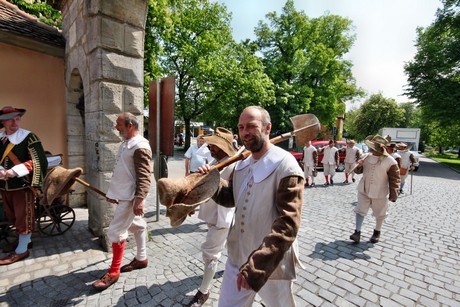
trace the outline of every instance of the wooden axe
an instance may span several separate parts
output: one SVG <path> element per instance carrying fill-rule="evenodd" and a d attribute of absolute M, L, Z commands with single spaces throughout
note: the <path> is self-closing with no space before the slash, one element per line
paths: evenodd
<path fill-rule="evenodd" d="M 269 140 L 272 144 L 276 144 L 289 138 L 296 135 L 296 144 L 305 144 L 307 140 L 311 140 L 315 138 L 319 132 L 321 127 L 320 123 L 317 117 L 313 114 L 301 114 L 290 118 L 293 125 L 294 129 L 293 131 L 282 134 Z M 217 168 L 219 171 L 227 166 L 232 164 L 237 161 L 246 159 L 252 152 L 245 150 L 243 146 L 238 153 L 230 158 L 214 166 L 213 168 Z"/>
<path fill-rule="evenodd" d="M 95 192 L 104 197 L 107 198 L 106 193 L 90 185 L 90 184 L 83 180 L 77 177 L 75 177 L 75 181 L 76 181 L 81 184 Z M 118 204 L 118 200 L 115 200 L 115 203 Z"/>
<path fill-rule="evenodd" d="M 246 159 L 252 153 L 242 148 L 237 154 L 222 162 L 211 167 L 211 171 L 207 174 L 195 173 L 187 177 L 176 179 L 162 178 L 158 180 L 157 189 L 161 203 L 167 207 L 167 215 L 171 220 L 171 224 L 175 227 L 180 225 L 185 220 L 188 211 L 190 212 L 199 205 L 211 197 L 217 189 L 220 181 L 220 176 L 219 171 L 237 161 Z M 270 143 L 275 144 L 294 136 L 302 134 L 302 138 L 315 138 L 320 129 L 320 124 L 318 119 L 312 114 L 303 114 L 290 118 L 294 126 L 294 130 L 271 139 Z M 196 188 L 202 192 L 196 193 Z M 207 188 L 203 189 L 206 184 Z"/>

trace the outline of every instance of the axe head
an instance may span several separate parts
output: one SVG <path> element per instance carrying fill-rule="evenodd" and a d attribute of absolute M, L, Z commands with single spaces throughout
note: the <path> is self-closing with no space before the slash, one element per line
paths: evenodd
<path fill-rule="evenodd" d="M 296 145 L 303 145 L 309 140 L 314 140 L 317 136 L 321 129 L 321 125 L 317 117 L 313 114 L 301 114 L 290 118 L 293 125 L 296 138 Z M 297 132 L 295 131 L 300 130 Z"/>

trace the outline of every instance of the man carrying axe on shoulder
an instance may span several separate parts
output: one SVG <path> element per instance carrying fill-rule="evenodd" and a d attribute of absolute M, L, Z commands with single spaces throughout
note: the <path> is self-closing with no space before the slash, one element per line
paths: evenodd
<path fill-rule="evenodd" d="M 304 174 L 294 157 L 286 151 L 272 144 L 269 139 L 270 131 L 272 126 L 268 112 L 259 106 L 249 106 L 241 113 L 238 124 L 239 136 L 244 145 L 252 154 L 244 160 L 237 162 L 232 178 L 227 181 L 221 179 L 220 185 L 213 199 L 222 206 L 236 208 L 234 222 L 230 229 L 227 241 L 228 254 L 218 306 L 250 306 L 258 293 L 264 303 L 280 306 L 295 306 L 292 290 L 292 281 L 296 278 L 295 265 L 300 264 L 296 239 L 300 226 L 303 197 Z M 208 164 L 198 170 L 207 174 L 211 168 Z"/>
<path fill-rule="evenodd" d="M 200 209 L 197 217 L 207 223 L 208 229 L 205 242 L 201 245 L 202 255 L 204 263 L 204 272 L 202 282 L 190 305 L 194 307 L 202 306 L 210 296 L 209 290 L 213 279 L 217 269 L 218 260 L 219 260 L 225 247 L 228 233 L 234 214 L 234 208 L 227 208 L 219 205 L 210 198 L 207 202 L 200 205 Z M 233 145 L 233 133 L 225 128 L 217 127 L 214 135 L 210 136 L 204 136 L 203 138 L 208 147 L 212 157 L 215 159 L 210 165 L 215 165 L 224 161 L 229 160 L 227 159 L 237 153 Z M 229 180 L 233 172 L 235 163 L 223 169 L 220 173 L 220 177 L 225 180 Z"/>

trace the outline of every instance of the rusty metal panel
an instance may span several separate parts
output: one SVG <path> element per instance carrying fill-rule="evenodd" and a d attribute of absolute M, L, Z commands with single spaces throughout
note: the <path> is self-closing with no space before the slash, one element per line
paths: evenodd
<path fill-rule="evenodd" d="M 160 154 L 168 156 L 174 156 L 174 109 L 175 87 L 175 77 L 167 77 L 160 80 L 160 88 Z M 156 142 L 157 134 L 157 81 L 152 81 L 149 86 L 149 126 L 148 130 L 149 140 L 153 153 L 156 154 L 157 148 Z"/>

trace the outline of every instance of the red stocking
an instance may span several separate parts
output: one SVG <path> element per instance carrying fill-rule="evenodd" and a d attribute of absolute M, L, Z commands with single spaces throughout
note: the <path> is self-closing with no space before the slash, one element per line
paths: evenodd
<path fill-rule="evenodd" d="M 115 274 L 119 274 L 123 257 L 124 250 L 126 241 L 123 241 L 119 243 L 112 243 L 113 257 L 111 266 L 109 270 L 109 273 L 114 275 Z"/>

